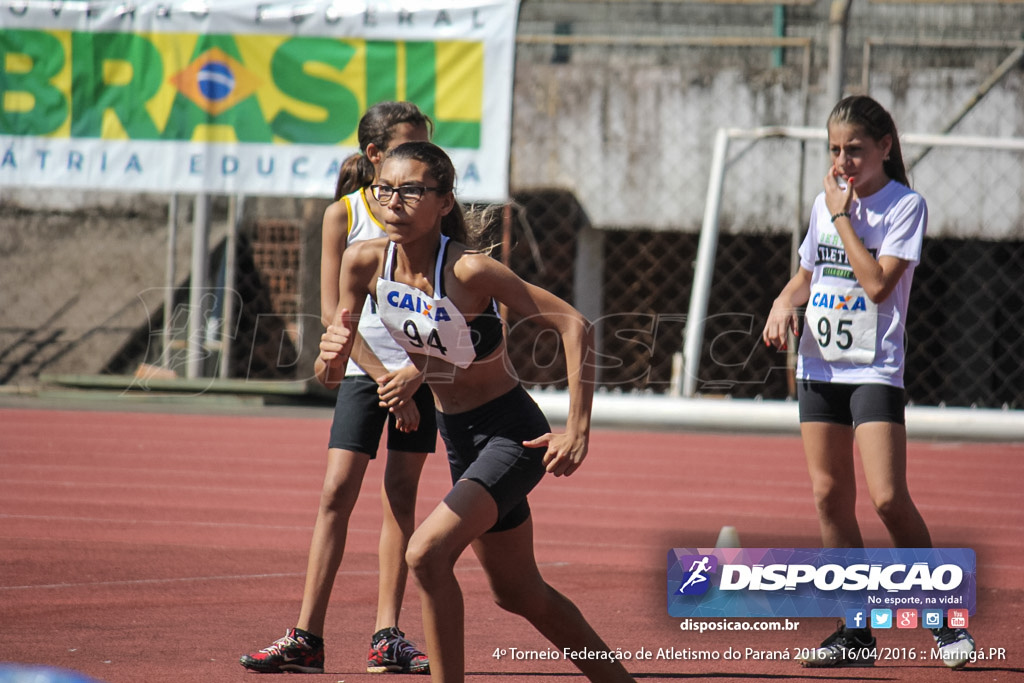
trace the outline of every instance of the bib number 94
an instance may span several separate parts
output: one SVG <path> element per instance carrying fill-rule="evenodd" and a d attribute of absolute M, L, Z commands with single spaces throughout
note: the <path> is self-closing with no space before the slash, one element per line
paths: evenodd
<path fill-rule="evenodd" d="M 426 342 L 423 340 L 419 330 L 413 320 L 406 320 L 403 325 L 403 331 L 409 339 L 409 343 L 418 348 L 422 348 L 426 345 L 435 349 L 442 355 L 447 355 L 447 348 L 444 346 L 436 329 L 431 329 L 427 336 Z"/>

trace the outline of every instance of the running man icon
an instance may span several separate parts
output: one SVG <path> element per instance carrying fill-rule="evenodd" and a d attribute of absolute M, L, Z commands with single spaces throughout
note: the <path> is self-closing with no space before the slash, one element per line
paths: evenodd
<path fill-rule="evenodd" d="M 686 581 L 679 587 L 679 593 L 684 594 L 695 592 L 696 591 L 687 591 L 687 588 L 694 585 L 707 582 L 708 578 L 704 575 L 714 569 L 710 564 L 711 557 L 704 555 L 699 561 L 695 560 L 691 565 L 689 569 L 690 574 Z"/>

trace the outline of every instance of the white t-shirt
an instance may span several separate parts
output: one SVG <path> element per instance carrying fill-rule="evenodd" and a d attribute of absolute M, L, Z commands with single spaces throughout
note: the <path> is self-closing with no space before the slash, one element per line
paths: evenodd
<path fill-rule="evenodd" d="M 927 224 L 927 206 L 922 196 L 896 181 L 890 181 L 884 188 L 870 196 L 854 200 L 850 208 L 851 220 L 855 232 L 874 257 L 889 256 L 908 261 L 909 265 L 886 300 L 873 305 L 859 287 L 825 203 L 823 191 L 815 200 L 810 217 L 809 230 L 799 250 L 801 267 L 812 272 L 811 295 L 800 340 L 797 376 L 802 379 L 850 384 L 885 384 L 902 388 L 905 359 L 905 329 L 913 274 L 920 257 Z"/>
<path fill-rule="evenodd" d="M 390 370 L 395 370 L 411 363 L 406 353 L 393 338 L 381 322 L 377 308 L 371 296 L 366 295 L 358 327 L 359 332 L 384 366 Z M 345 202 L 348 218 L 348 227 L 347 246 L 359 241 L 383 237 L 386 235 L 383 227 L 373 215 L 368 204 L 365 188 L 362 188 L 341 198 Z M 346 368 L 346 375 L 363 375 L 367 374 L 351 358 Z"/>

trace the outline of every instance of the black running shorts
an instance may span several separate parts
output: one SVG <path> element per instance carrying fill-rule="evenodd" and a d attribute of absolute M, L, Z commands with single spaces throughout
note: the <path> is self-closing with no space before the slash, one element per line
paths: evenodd
<path fill-rule="evenodd" d="M 501 531 L 515 528 L 527 520 L 531 514 L 526 495 L 540 482 L 546 472 L 543 460 L 547 447 L 527 448 L 521 444 L 550 432 L 550 426 L 537 404 L 520 385 L 509 392 L 475 409 L 457 414 L 438 413 L 438 429 L 447 449 L 453 485 L 461 479 L 473 480 L 483 486 L 494 499 L 498 508 L 498 522 L 488 531 Z"/>
<path fill-rule="evenodd" d="M 905 392 L 903 388 L 880 384 L 844 384 L 805 380 L 799 380 L 798 393 L 800 422 L 823 422 L 847 425 L 855 427 L 868 422 L 885 422 L 905 425 Z"/>
<path fill-rule="evenodd" d="M 437 435 L 436 415 L 431 391 L 426 384 L 421 385 L 413 397 L 420 413 L 419 429 L 411 433 L 399 431 L 395 425 L 395 418 L 388 410 L 378 405 L 377 383 L 366 375 L 350 375 L 343 378 L 339 387 L 328 447 L 368 454 L 371 459 L 375 459 L 385 422 L 388 427 L 387 449 L 394 451 L 429 453 L 435 451 Z"/>

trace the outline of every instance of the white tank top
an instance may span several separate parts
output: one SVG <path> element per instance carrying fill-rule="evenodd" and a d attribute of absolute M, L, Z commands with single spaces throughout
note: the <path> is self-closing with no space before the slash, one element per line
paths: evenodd
<path fill-rule="evenodd" d="M 358 327 L 359 332 L 384 366 L 390 370 L 395 370 L 411 363 L 408 355 L 395 341 L 380 319 L 375 302 L 371 296 L 367 295 L 362 310 Z M 372 215 L 364 187 L 342 198 L 346 206 L 348 218 L 347 246 L 359 241 L 385 237 L 384 227 Z M 350 359 L 346 368 L 346 375 L 363 375 L 367 374 L 354 362 Z"/>

